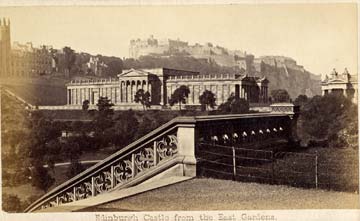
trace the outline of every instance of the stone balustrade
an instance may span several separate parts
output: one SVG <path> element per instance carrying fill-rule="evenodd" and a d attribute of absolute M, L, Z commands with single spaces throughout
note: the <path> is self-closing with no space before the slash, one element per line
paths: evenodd
<path fill-rule="evenodd" d="M 74 80 L 70 81 L 67 85 L 87 85 L 100 84 L 104 84 L 115 83 L 113 84 L 119 83 L 119 79 L 115 78 L 110 78 L 106 79 L 98 79 L 84 80 L 86 79 L 80 80 Z"/>
<path fill-rule="evenodd" d="M 199 75 L 185 75 L 173 76 L 169 76 L 169 77 L 168 81 L 173 81 L 171 80 L 178 81 L 176 80 L 188 81 L 192 81 L 197 79 L 201 80 L 205 80 L 224 79 L 235 79 L 235 74 L 203 74 Z"/>

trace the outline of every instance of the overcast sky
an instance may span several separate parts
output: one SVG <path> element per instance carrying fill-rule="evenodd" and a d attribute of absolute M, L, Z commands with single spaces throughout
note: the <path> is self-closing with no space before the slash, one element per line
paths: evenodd
<path fill-rule="evenodd" d="M 175 39 L 179 38 L 192 44 L 196 42 L 201 43 L 209 42 L 231 49 L 243 50 L 253 54 L 257 57 L 264 55 L 285 55 L 293 58 L 311 72 L 318 74 L 329 73 L 334 66 L 341 73 L 346 66 L 352 74 L 357 72 L 357 11 L 356 4 L 286 4 L 277 4 L 273 5 L 201 6 L 183 6 L 101 7 L 0 7 L 0 17 L 6 17 L 11 19 L 11 33 L 12 41 L 27 42 L 32 42 L 36 45 L 44 44 L 59 48 L 70 46 L 77 51 L 81 51 L 112 56 L 128 57 L 129 41 L 134 38 L 146 38 L 153 34 L 155 38 L 168 38 Z"/>

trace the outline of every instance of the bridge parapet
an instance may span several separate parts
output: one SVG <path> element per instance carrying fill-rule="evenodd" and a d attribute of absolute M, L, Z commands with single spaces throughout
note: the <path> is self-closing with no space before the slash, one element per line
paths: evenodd
<path fill-rule="evenodd" d="M 24 212 L 30 212 L 90 198 L 110 191 L 129 187 L 137 185 L 177 165 L 181 168 L 178 172 L 179 176 L 183 176 L 192 177 L 196 176 L 196 144 L 205 140 L 213 140 L 216 135 L 226 142 L 231 138 L 242 144 L 249 144 L 259 138 L 263 141 L 273 138 L 287 138 L 291 133 L 291 117 L 293 114 L 281 112 L 282 113 L 266 113 L 244 114 L 186 117 L 179 117 L 172 120 L 115 153 L 50 191 L 28 207 Z"/>
<path fill-rule="evenodd" d="M 270 105 L 271 111 L 271 112 L 275 113 L 279 113 L 292 114 L 297 114 L 299 111 L 299 107 L 291 103 L 274 103 Z"/>

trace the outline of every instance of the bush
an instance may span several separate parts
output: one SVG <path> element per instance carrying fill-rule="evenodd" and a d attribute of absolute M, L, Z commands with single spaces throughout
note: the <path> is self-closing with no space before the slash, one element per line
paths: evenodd
<path fill-rule="evenodd" d="M 221 114 L 233 114 L 248 113 L 249 111 L 249 103 L 247 100 L 234 96 L 234 94 L 231 94 L 227 101 L 219 106 L 218 108 L 218 112 Z"/>
<path fill-rule="evenodd" d="M 348 99 L 342 95 L 330 93 L 330 94 L 323 96 L 316 96 L 305 102 L 300 115 L 300 119 L 302 123 L 302 127 L 301 129 L 303 133 L 308 135 L 315 140 L 328 140 L 328 146 L 333 147 L 346 147 L 350 146 L 352 147 L 357 146 L 357 140 L 355 143 L 354 141 L 358 135 L 357 122 L 357 106 L 355 105 Z M 311 145 L 315 145 L 314 142 L 308 144 Z"/>
<path fill-rule="evenodd" d="M 85 168 L 83 166 L 78 160 L 73 160 L 72 159 L 71 164 L 66 174 L 69 179 L 77 175 L 83 171 L 84 171 Z"/>
<path fill-rule="evenodd" d="M 272 100 L 274 102 L 289 102 L 290 100 L 290 96 L 286 90 L 282 89 L 278 89 L 276 90 L 272 90 L 270 94 L 271 94 Z"/>
<path fill-rule="evenodd" d="M 32 174 L 31 178 L 32 182 L 32 185 L 46 192 L 55 181 L 55 179 L 49 175 L 48 170 L 41 165 L 36 165 L 32 170 Z"/>
<path fill-rule="evenodd" d="M 2 197 L 2 209 L 7 212 L 22 212 L 23 210 L 25 205 L 24 204 L 16 195 L 8 194 L 3 194 Z"/>

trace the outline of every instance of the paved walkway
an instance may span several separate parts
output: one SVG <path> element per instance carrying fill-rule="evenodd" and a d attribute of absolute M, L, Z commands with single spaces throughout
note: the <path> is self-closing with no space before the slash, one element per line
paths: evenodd
<path fill-rule="evenodd" d="M 147 192 L 82 210 L 82 212 L 105 211 L 180 211 L 223 210 L 263 210 L 302 209 L 359 209 L 359 194 L 353 193 L 332 191 L 317 189 L 311 189 L 297 188 L 288 186 L 238 182 L 227 180 L 221 180 L 200 178 L 196 178 L 180 183 L 153 190 Z"/>

